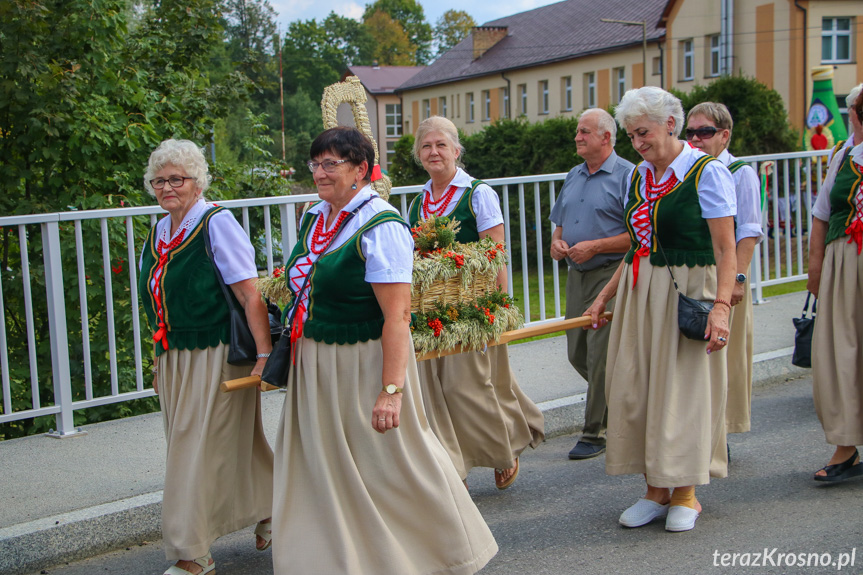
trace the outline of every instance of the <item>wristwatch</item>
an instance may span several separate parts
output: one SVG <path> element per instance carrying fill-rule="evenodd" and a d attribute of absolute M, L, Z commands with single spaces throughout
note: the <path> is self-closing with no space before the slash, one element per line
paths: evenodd
<path fill-rule="evenodd" d="M 736 282 L 742 284 L 746 282 L 747 277 L 746 275 L 742 273 L 738 273 L 736 276 Z"/>
<path fill-rule="evenodd" d="M 383 391 L 390 395 L 393 395 L 397 393 L 402 393 L 404 389 L 393 384 L 390 384 L 383 387 Z"/>

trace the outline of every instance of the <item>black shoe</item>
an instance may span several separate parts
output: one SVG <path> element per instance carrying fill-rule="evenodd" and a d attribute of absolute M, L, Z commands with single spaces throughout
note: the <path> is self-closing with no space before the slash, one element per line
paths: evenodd
<path fill-rule="evenodd" d="M 607 448 L 603 445 L 599 445 L 581 441 L 580 440 L 569 453 L 568 456 L 570 460 L 577 460 L 593 458 L 605 452 Z"/>
<path fill-rule="evenodd" d="M 821 470 L 827 472 L 825 476 L 815 475 L 813 480 L 827 482 L 839 482 L 853 477 L 857 477 L 863 475 L 863 465 L 860 461 L 856 448 L 851 457 L 842 463 L 825 466 Z"/>

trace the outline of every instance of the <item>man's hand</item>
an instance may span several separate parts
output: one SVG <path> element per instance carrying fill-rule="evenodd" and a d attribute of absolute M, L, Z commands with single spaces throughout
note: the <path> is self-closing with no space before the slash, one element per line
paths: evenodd
<path fill-rule="evenodd" d="M 555 261 L 559 261 L 565 258 L 570 248 L 566 242 L 561 239 L 554 239 L 551 244 L 550 249 L 550 255 Z"/>
<path fill-rule="evenodd" d="M 577 243 L 568 250 L 568 255 L 573 262 L 580 264 L 587 262 L 598 253 L 596 242 L 590 240 Z"/>

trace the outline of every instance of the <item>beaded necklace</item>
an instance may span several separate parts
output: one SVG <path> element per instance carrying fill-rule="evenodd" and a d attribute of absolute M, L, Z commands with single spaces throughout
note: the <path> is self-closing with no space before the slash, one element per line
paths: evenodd
<path fill-rule="evenodd" d="M 633 226 L 640 248 L 634 253 L 633 268 L 633 290 L 637 283 L 640 259 L 650 253 L 652 229 L 651 216 L 655 202 L 662 198 L 674 188 L 678 182 L 676 176 L 673 172 L 666 182 L 660 185 L 655 185 L 652 170 L 647 168 L 645 178 L 644 202 L 638 207 L 633 215 Z"/>
<path fill-rule="evenodd" d="M 431 216 L 437 216 L 445 214 L 447 208 L 459 187 L 451 185 L 441 197 L 437 201 L 432 200 L 432 193 L 430 189 L 425 195 L 424 193 L 423 204 L 423 219 L 427 219 Z"/>
<path fill-rule="evenodd" d="M 313 234 L 310 248 L 313 253 L 319 255 L 325 251 L 338 231 L 345 218 L 348 216 L 349 212 L 341 211 L 332 229 L 328 232 L 324 232 L 325 217 L 323 213 L 320 214 Z"/>

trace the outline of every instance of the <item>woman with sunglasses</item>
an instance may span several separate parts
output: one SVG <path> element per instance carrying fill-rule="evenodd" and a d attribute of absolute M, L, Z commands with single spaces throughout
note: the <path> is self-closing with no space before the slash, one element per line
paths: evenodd
<path fill-rule="evenodd" d="M 826 466 L 815 473 L 814 480 L 824 482 L 837 482 L 863 475 L 863 467 L 856 446 L 863 444 L 863 362 L 860 351 L 863 346 L 863 255 L 863 121 L 863 93 L 858 85 L 856 99 L 848 110 L 855 146 L 834 152 L 824 183 L 812 211 L 813 219 L 810 239 L 808 288 L 819 300 L 813 336 L 812 360 L 814 404 L 828 443 L 835 446 L 834 453 Z"/>
<path fill-rule="evenodd" d="M 728 386 L 725 421 L 727 433 L 741 433 L 750 431 L 750 423 L 753 359 L 753 313 L 751 292 L 748 272 L 755 247 L 762 239 L 761 191 L 759 178 L 752 167 L 735 157 L 728 151 L 733 125 L 732 117 L 726 106 L 720 103 L 704 102 L 695 106 L 688 114 L 686 138 L 692 145 L 716 158 L 726 166 L 733 175 L 737 202 L 737 215 L 735 219 L 736 259 L 736 277 L 731 299 L 730 332 L 726 354 L 728 365 Z"/>
<path fill-rule="evenodd" d="M 206 202 L 203 196 L 211 180 L 203 153 L 192 141 L 171 139 L 163 141 L 151 154 L 143 181 L 147 190 L 168 213 L 148 233 L 140 259 L 139 289 L 154 343 L 153 382 L 163 415 L 167 448 L 162 514 L 163 547 L 167 559 L 177 561 L 164 575 L 192 575 L 212 573 L 216 565 L 209 548 L 216 538 L 259 522 L 255 531 L 257 548 L 264 551 L 271 543 L 269 519 L 272 506 L 273 454 L 264 436 L 259 389 L 248 389 L 226 394 L 218 390 L 221 381 L 260 374 L 272 348 L 267 310 L 255 285 L 257 276 L 254 247 L 230 211 Z M 230 311 L 216 274 L 220 274 L 235 300 L 234 305 L 243 309 L 257 347 L 258 361 L 252 368 L 227 364 L 230 336 Z M 208 255 L 204 233 L 209 235 L 213 258 Z"/>
<path fill-rule="evenodd" d="M 469 575 L 481 569 L 497 550 L 496 542 L 425 418 L 409 324 L 413 242 L 404 220 L 370 185 L 375 155 L 372 142 L 355 127 L 337 127 L 322 132 L 311 145 L 309 165 L 321 200 L 310 207 L 302 219 L 298 241 L 288 259 L 285 277 L 296 302 L 291 332 L 294 358 L 275 446 L 275 483 L 273 520 L 275 574 L 369 574 L 392 575 L 428 573 Z"/>
<path fill-rule="evenodd" d="M 722 163 L 678 139 L 685 118 L 679 99 L 654 86 L 627 91 L 616 109 L 616 119 L 644 160 L 633 169 L 624 219 L 633 244 L 613 277 L 587 311 L 596 329 L 606 323 L 598 318 L 609 300 L 617 294 L 608 348 L 606 387 L 608 414 L 606 470 L 610 475 L 644 474 L 647 493 L 620 515 L 619 524 L 632 529 L 666 516 L 665 529 L 674 532 L 693 529 L 702 507 L 695 497 L 695 486 L 727 475 L 725 424 L 726 363 L 723 351 L 729 335 L 728 322 L 735 269 L 733 216 L 736 212 L 733 179 Z M 702 342 L 685 338 L 678 328 L 678 295 L 671 277 L 671 270 L 682 293 L 692 298 L 714 301 Z"/>

